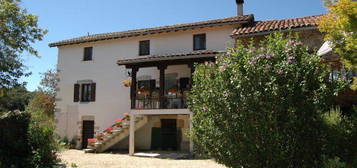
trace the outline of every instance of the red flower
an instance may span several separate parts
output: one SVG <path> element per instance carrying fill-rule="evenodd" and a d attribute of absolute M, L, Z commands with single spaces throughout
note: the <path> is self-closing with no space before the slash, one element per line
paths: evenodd
<path fill-rule="evenodd" d="M 116 122 L 114 123 L 123 122 L 123 120 L 119 119 L 118 119 L 114 121 Z"/>
<path fill-rule="evenodd" d="M 95 138 L 90 138 L 92 139 L 88 139 L 89 144 L 90 143 L 94 143 L 97 142 L 97 139 Z"/>
<path fill-rule="evenodd" d="M 110 127 L 105 130 L 107 131 L 112 131 L 113 129 L 114 128 Z"/>

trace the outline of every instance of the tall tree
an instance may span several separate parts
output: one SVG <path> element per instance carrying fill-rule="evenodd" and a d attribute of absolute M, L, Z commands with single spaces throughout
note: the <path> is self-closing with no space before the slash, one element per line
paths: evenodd
<path fill-rule="evenodd" d="M 23 76 L 29 74 L 25 72 L 24 67 L 21 59 L 21 55 L 23 52 L 27 52 L 36 56 L 38 56 L 38 52 L 30 44 L 40 40 L 41 40 L 47 31 L 38 27 L 38 17 L 34 15 L 27 13 L 26 9 L 23 9 L 19 7 L 20 0 L 0 0 L 0 88 L 8 88 L 15 85 L 19 83 L 18 79 Z"/>
<path fill-rule="evenodd" d="M 57 84 L 59 80 L 57 71 L 53 69 L 49 69 L 49 70 L 42 74 L 42 78 L 40 84 L 39 90 L 46 92 L 54 96 L 56 92 L 56 90 Z"/>
<path fill-rule="evenodd" d="M 31 101 L 30 101 L 28 106 L 27 107 L 27 111 L 29 111 L 32 115 L 33 116 L 40 116 L 40 118 L 45 118 L 46 120 L 51 119 L 53 119 L 55 110 L 55 102 L 56 88 L 58 81 L 58 76 L 56 71 L 51 69 L 46 72 L 42 74 L 42 78 L 40 84 L 40 86 L 38 90 Z"/>
<path fill-rule="evenodd" d="M 323 17 L 319 23 L 319 30 L 325 34 L 325 40 L 332 42 L 334 52 L 340 56 L 342 62 L 347 69 L 357 71 L 357 2 L 350 0 L 341 0 L 335 3 L 326 3 L 329 13 Z M 357 89 L 357 78 L 354 78 L 354 83 L 352 86 L 353 89 Z"/>

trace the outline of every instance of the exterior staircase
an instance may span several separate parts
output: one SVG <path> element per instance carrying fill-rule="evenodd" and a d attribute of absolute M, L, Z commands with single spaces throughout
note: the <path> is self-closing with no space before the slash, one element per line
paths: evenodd
<path fill-rule="evenodd" d="M 125 138 L 129 136 L 129 132 L 130 122 L 128 119 L 124 119 L 121 127 L 118 127 L 114 125 L 112 126 L 112 130 L 106 130 L 101 133 L 102 136 L 99 139 L 98 135 L 95 139 L 95 142 L 88 142 L 88 149 L 84 149 L 85 153 L 100 153 L 105 151 Z M 135 118 L 135 131 L 141 128 L 148 123 L 148 117 L 146 116 L 138 116 L 138 114 Z"/>

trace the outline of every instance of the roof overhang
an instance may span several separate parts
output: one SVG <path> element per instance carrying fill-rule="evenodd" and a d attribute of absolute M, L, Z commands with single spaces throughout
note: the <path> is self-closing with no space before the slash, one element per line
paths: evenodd
<path fill-rule="evenodd" d="M 139 67 L 152 67 L 162 65 L 174 65 L 187 64 L 191 64 L 195 62 L 199 62 L 210 61 L 215 60 L 215 57 L 219 54 L 221 54 L 225 52 L 223 51 L 215 51 L 205 50 L 203 51 L 196 51 L 188 53 L 170 54 L 163 55 L 149 56 L 144 56 L 136 58 L 118 60 L 117 63 L 120 66 L 126 66 L 126 68 Z"/>
<path fill-rule="evenodd" d="M 254 21 L 254 15 L 250 14 L 249 15 L 237 16 L 227 18 L 211 20 L 204 21 L 191 23 L 171 25 L 151 28 L 131 30 L 127 31 L 98 34 L 97 34 L 64 40 L 57 42 L 49 44 L 49 47 L 56 47 L 68 45 L 78 44 L 92 42 L 100 41 L 117 39 L 142 36 L 156 34 L 173 32 L 189 30 L 202 28 L 211 27 L 230 25 L 234 25 L 245 24 L 250 23 Z"/>
<path fill-rule="evenodd" d="M 276 32 L 280 32 L 284 33 L 288 32 L 309 30 L 315 30 L 319 29 L 315 26 L 310 26 L 308 27 L 301 27 L 295 28 L 281 29 L 265 31 L 253 33 L 237 35 L 232 34 L 231 37 L 234 38 L 248 37 L 259 36 L 271 34 Z"/>

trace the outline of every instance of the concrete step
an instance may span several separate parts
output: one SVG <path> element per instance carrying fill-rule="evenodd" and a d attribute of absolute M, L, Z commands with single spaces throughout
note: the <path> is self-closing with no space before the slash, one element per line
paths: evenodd
<path fill-rule="evenodd" d="M 95 153 L 95 149 L 91 149 L 87 148 L 89 149 L 84 149 L 84 152 L 87 153 Z"/>
<path fill-rule="evenodd" d="M 129 131 L 130 123 L 129 121 L 124 121 L 122 127 L 113 127 L 112 133 L 111 134 L 107 133 L 104 133 L 103 140 L 98 141 L 94 146 L 94 152 L 102 152 L 104 151 L 114 144 L 118 142 L 129 135 Z M 139 124 L 139 128 L 135 128 L 138 129 L 140 128 L 147 123 L 147 117 L 143 116 L 137 116 L 134 123 Z"/>

